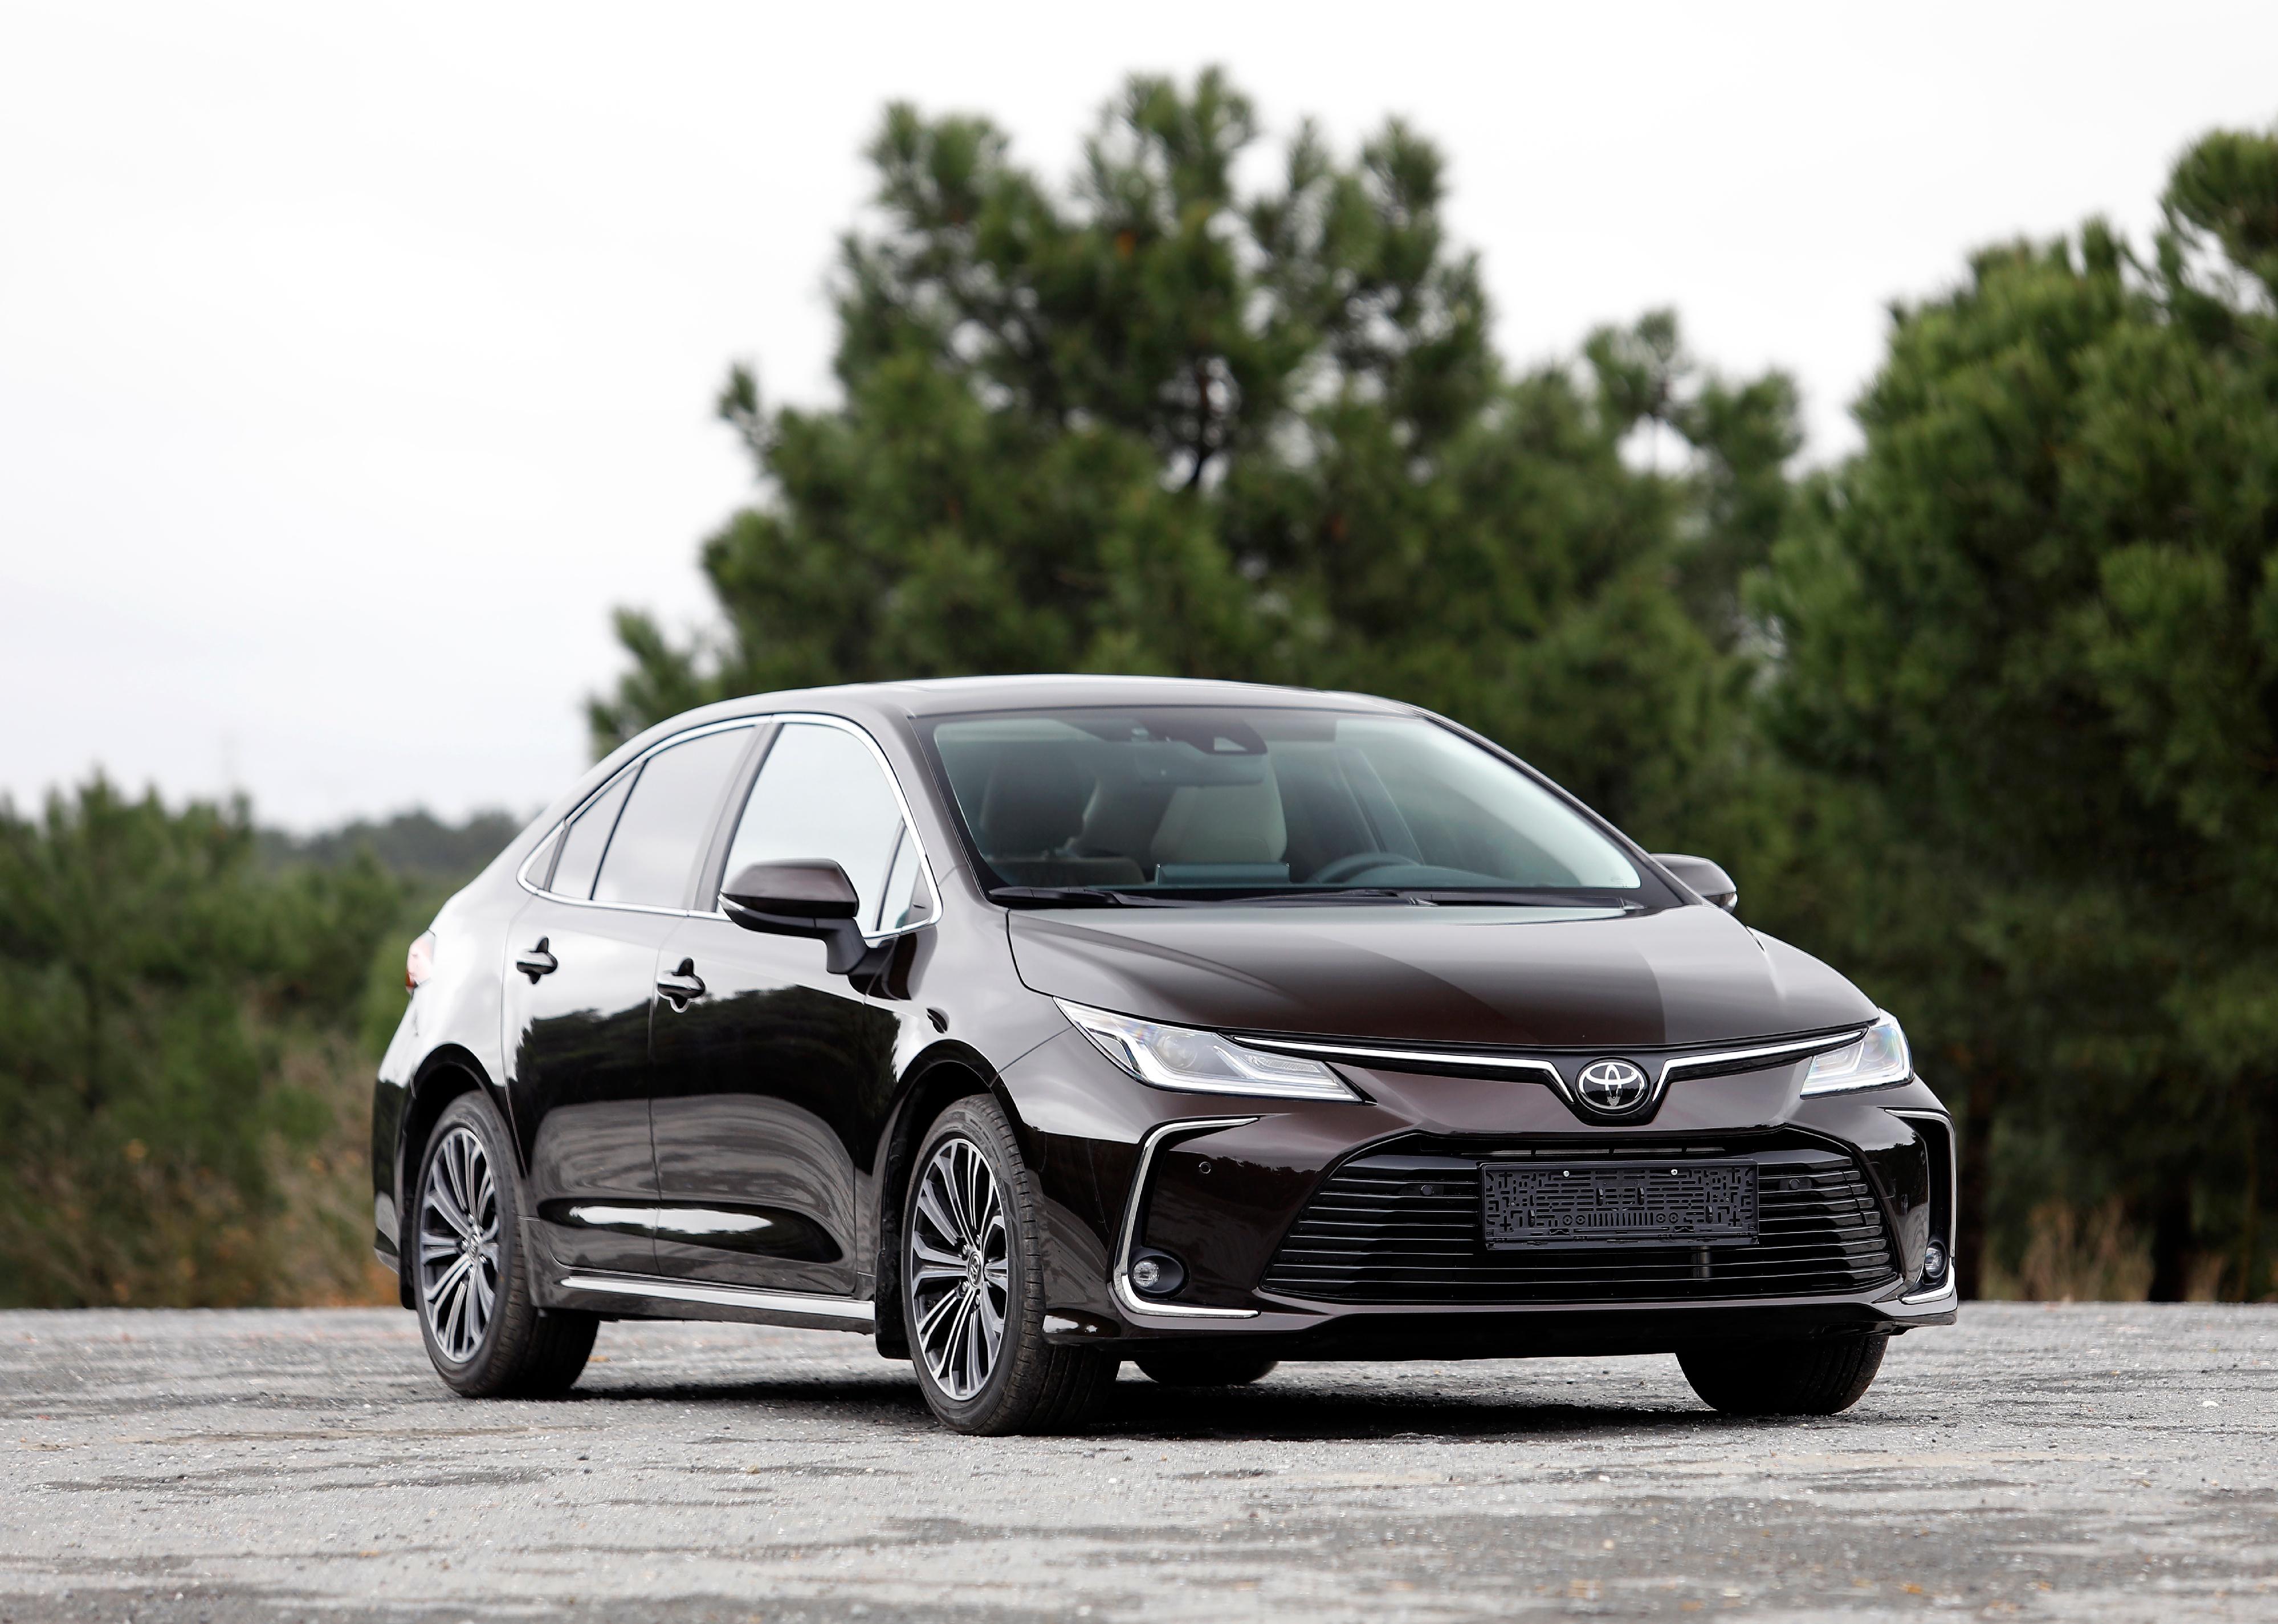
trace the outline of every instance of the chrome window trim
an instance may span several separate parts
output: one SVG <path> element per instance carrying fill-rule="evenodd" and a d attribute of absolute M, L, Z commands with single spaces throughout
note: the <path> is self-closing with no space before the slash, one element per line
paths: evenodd
<path fill-rule="evenodd" d="M 1159 1125 L 1142 1137 L 1139 1158 L 1126 1205 L 1112 1278 L 1112 1293 L 1120 1308 L 1132 1315 L 1178 1319 L 1242 1320 L 1257 1318 L 1259 1311 L 1158 1302 L 1140 1298 L 1129 1283 L 1128 1271 L 1147 1183 L 1156 1152 L 1167 1140 L 1250 1125 L 1260 1119 L 1257 1115 L 1236 1117 L 1181 1119 Z"/>
<path fill-rule="evenodd" d="M 936 924 L 944 905 L 944 894 L 937 881 L 925 841 L 917 827 L 909 800 L 882 747 L 867 729 L 846 719 L 821 713 L 760 713 L 705 724 L 664 738 L 612 774 L 552 825 L 516 873 L 516 882 L 526 893 L 563 905 L 685 918 L 726 920 L 729 916 L 721 909 L 677 909 L 567 896 L 532 886 L 526 876 L 531 859 L 591 803 L 625 774 L 635 770 L 663 750 L 708 734 L 772 724 L 808 723 L 826 725 L 851 734 L 863 743 L 889 785 L 910 839 L 916 846 L 921 876 L 933 900 L 933 917 L 863 940 L 875 945 Z M 738 807 L 734 816 L 740 821 L 743 808 Z"/>
<path fill-rule="evenodd" d="M 875 1307 L 870 1300 L 722 1285 L 640 1275 L 578 1271 L 562 1276 L 557 1282 L 562 1289 L 697 1303 L 843 1320 L 857 1330 L 875 1326 Z"/>
<path fill-rule="evenodd" d="M 695 727 L 661 740 L 613 773 L 556 820 L 539 839 L 516 873 L 516 884 L 530 895 L 566 905 L 677 917 L 690 917 L 691 910 L 573 897 L 537 888 L 526 878 L 530 864 L 562 830 L 620 778 L 637 770 L 663 751 L 701 736 L 758 726 L 758 718 L 731 718 Z"/>

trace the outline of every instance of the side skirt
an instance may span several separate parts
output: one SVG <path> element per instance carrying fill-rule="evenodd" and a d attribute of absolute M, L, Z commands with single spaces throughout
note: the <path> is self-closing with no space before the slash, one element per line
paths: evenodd
<path fill-rule="evenodd" d="M 549 1306 L 623 1316 L 738 1322 L 871 1333 L 875 1323 L 870 1300 L 755 1289 L 650 1276 L 573 1269 L 556 1276 Z"/>

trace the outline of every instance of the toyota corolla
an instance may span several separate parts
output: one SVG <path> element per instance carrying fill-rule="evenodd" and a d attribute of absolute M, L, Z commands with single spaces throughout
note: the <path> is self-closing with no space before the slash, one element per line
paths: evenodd
<path fill-rule="evenodd" d="M 1893 1334 L 1953 1320 L 1954 1132 L 1893 1019 L 1829 966 L 1739 922 L 1731 881 L 1704 858 L 1649 853 L 1495 743 L 1412 706 L 1357 695 L 1158 679 L 1027 677 L 844 686 L 715 704 L 650 729 L 588 772 L 442 911 L 409 954 L 409 1004 L 379 1072 L 373 1117 L 376 1238 L 443 1381 L 465 1395 L 558 1392 L 577 1380 L 603 1318 L 716 1319 L 853 1330 L 912 1367 L 929 1405 L 948 1426 L 982 1434 L 1069 1427 L 1092 1411 L 1125 1361 L 1170 1384 L 1254 1382 L 1280 1361 L 1674 1353 L 1702 1399 L 1736 1414 L 1831 1414 L 1864 1393 Z"/>

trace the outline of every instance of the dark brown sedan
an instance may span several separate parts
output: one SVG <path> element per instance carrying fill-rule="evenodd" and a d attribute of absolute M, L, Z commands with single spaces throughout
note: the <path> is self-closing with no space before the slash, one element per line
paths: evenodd
<path fill-rule="evenodd" d="M 1649 855 L 1506 751 L 1437 716 L 1364 696 L 1154 679 L 1032 677 L 875 685 L 761 696 L 693 711 L 626 744 L 546 811 L 413 946 L 410 1004 L 381 1070 L 374 1111 L 375 1235 L 446 1382 L 465 1394 L 561 1391 L 577 1379 L 600 1317 L 715 1318 L 850 1329 L 913 1365 L 932 1408 L 957 1429 L 991 1434 L 1074 1424 L 1129 1360 L 1164 1383 L 1246 1383 L 1286 1360 L 1675 1352 L 1704 1399 L 1737 1413 L 1826 1414 L 1856 1401 L 1892 1333 L 1953 1320 L 1953 1131 L 1892 1019 L 1828 966 L 1739 922 L 1732 882 L 1703 858 Z"/>

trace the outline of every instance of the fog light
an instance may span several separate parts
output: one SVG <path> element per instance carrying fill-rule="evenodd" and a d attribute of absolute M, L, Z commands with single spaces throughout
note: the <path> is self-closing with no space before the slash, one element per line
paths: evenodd
<path fill-rule="evenodd" d="M 1163 1253 L 1147 1253 L 1135 1259 L 1129 1269 L 1129 1280 L 1135 1290 L 1150 1296 L 1168 1296 L 1177 1292 L 1184 1283 L 1184 1269 L 1175 1258 Z"/>
<path fill-rule="evenodd" d="M 1936 1239 L 1930 1239 L 1925 1248 L 1923 1275 L 1925 1282 L 1934 1282 L 1943 1277 L 1947 1269 L 1947 1255 L 1943 1243 Z"/>

